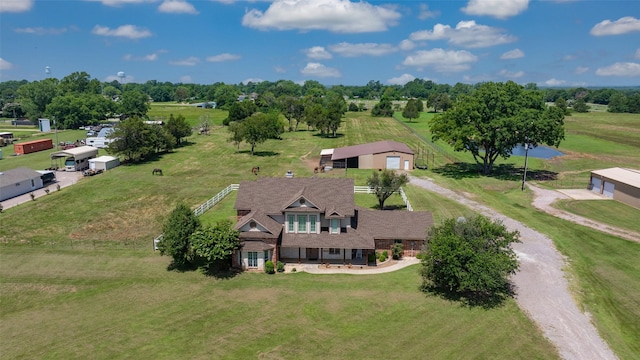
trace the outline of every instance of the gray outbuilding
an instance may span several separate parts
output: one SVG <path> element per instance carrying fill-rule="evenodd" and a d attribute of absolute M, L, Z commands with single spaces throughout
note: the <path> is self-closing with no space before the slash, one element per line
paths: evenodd
<path fill-rule="evenodd" d="M 44 187 L 43 184 L 42 174 L 34 170 L 24 167 L 17 168 L 0 172 L 0 201 L 1 201 L 31 192 Z"/>
<path fill-rule="evenodd" d="M 640 209 L 640 170 L 615 167 L 611 168 L 591 171 L 591 177 L 589 187 L 592 191 L 605 196 Z"/>
<path fill-rule="evenodd" d="M 89 169 L 94 170 L 101 170 L 105 171 L 116 167 L 120 165 L 119 158 L 105 155 L 89 160 Z"/>

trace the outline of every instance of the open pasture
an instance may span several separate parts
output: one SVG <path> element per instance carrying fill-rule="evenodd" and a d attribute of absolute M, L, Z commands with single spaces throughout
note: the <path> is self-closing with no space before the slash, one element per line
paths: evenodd
<path fill-rule="evenodd" d="M 385 358 L 426 357 L 433 358 L 553 358 L 558 355 L 511 301 L 504 308 L 491 310 L 469 309 L 420 293 L 416 267 L 378 277 L 287 275 L 244 274 L 225 280 L 204 277 L 201 273 L 166 272 L 169 260 L 151 252 L 151 239 L 160 233 L 165 217 L 179 201 L 195 208 L 229 184 L 262 176 L 283 176 L 288 169 L 298 176 L 311 176 L 321 149 L 387 139 L 403 141 L 413 148 L 432 149 L 406 127 L 391 119 L 373 118 L 366 113 L 348 113 L 337 138 L 323 138 L 301 126 L 301 130 L 258 145 L 256 156 L 249 156 L 246 143 L 235 149 L 224 127 L 214 124 L 210 135 L 191 135 L 188 145 L 140 164 L 122 166 L 95 177 L 83 179 L 72 187 L 3 212 L 0 216 L 0 295 L 3 308 L 0 318 L 3 339 L 8 339 L 12 353 L 0 352 L 0 357 L 25 358 L 134 357 L 170 358 L 174 356 L 232 358 L 349 358 L 356 357 Z M 413 171 L 415 176 L 426 176 L 549 235 L 567 258 L 577 300 L 592 314 L 599 331 L 621 359 L 634 359 L 640 351 L 640 262 L 640 246 L 540 213 L 531 207 L 531 192 L 521 192 L 517 170 L 524 159 L 511 158 L 502 166 L 516 170 L 516 175 L 481 177 L 447 160 L 452 154 L 436 156 L 433 169 Z M 435 221 L 467 214 L 467 209 L 456 203 L 410 185 L 404 188 L 415 209 L 434 211 Z M 553 165 L 562 170 L 559 174 L 584 173 L 588 161 L 554 165 L 541 160 L 529 162 L 531 172 L 551 171 Z M 233 203 L 231 197 L 214 209 L 202 217 L 209 222 L 229 217 Z M 350 176 L 363 186 L 369 171 L 336 170 L 319 176 Z M 612 148 L 610 158 L 618 165 L 628 164 L 627 155 Z M 48 153 L 30 158 L 48 166 Z M 162 167 L 165 176 L 152 176 L 151 171 Z M 251 173 L 252 166 L 261 166 L 259 175 Z M 2 159 L 0 170 L 13 167 Z M 11 161 L 29 161 L 25 155 Z M 422 118 L 413 123 L 423 127 Z M 314 346 L 304 346 L 310 338 Z M 571 133 L 567 125 L 567 143 Z M 584 158 L 594 157 L 585 151 Z"/>

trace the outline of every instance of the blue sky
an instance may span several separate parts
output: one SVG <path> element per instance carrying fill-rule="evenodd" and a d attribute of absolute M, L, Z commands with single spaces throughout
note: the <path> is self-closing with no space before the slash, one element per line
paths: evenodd
<path fill-rule="evenodd" d="M 364 85 L 371 80 L 387 84 L 403 84 L 415 78 L 450 84 L 513 80 L 522 84 L 534 82 L 541 86 L 640 86 L 640 0 L 516 0 L 408 1 L 288 0 L 263 1 L 161 0 L 0 0 L 0 81 L 25 79 L 31 81 L 52 77 L 60 78 L 81 70 L 102 81 L 118 80 L 118 72 L 124 72 L 123 81 L 143 83 L 149 80 L 205 84 L 288 79 L 299 83 L 314 79 L 326 85 Z"/>

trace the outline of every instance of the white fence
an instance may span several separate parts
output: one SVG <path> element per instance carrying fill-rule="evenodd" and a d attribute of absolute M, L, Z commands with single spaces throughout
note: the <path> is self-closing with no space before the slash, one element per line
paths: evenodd
<path fill-rule="evenodd" d="M 231 184 L 228 186 L 206 202 L 201 205 L 194 210 L 194 213 L 196 217 L 200 216 L 204 213 L 209 209 L 225 198 L 231 191 L 235 191 L 239 189 L 239 184 Z M 153 249 L 157 251 L 157 245 L 162 239 L 164 234 L 160 234 L 158 237 L 154 238 L 153 243 Z"/>
<path fill-rule="evenodd" d="M 374 189 L 370 187 L 366 186 L 354 186 L 354 193 L 359 193 L 370 194 L 374 193 Z M 403 201 L 406 206 L 407 211 L 413 211 L 413 209 L 407 197 L 402 188 L 400 188 L 398 192 L 401 196 Z"/>

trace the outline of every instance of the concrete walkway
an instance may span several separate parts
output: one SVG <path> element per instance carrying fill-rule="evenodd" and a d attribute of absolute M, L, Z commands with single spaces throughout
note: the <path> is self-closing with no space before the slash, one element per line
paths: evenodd
<path fill-rule="evenodd" d="M 360 266 L 353 266 L 350 270 L 346 265 L 340 265 L 339 269 L 337 265 L 333 265 L 327 269 L 324 265 L 318 264 L 295 264 L 287 265 L 292 268 L 296 268 L 296 270 L 314 274 L 348 274 L 361 275 L 378 274 L 391 272 L 402 268 L 420 263 L 420 260 L 415 257 L 404 257 L 399 260 L 388 260 L 394 262 L 388 265 L 374 266 L 365 266 L 364 268 L 360 268 Z"/>

